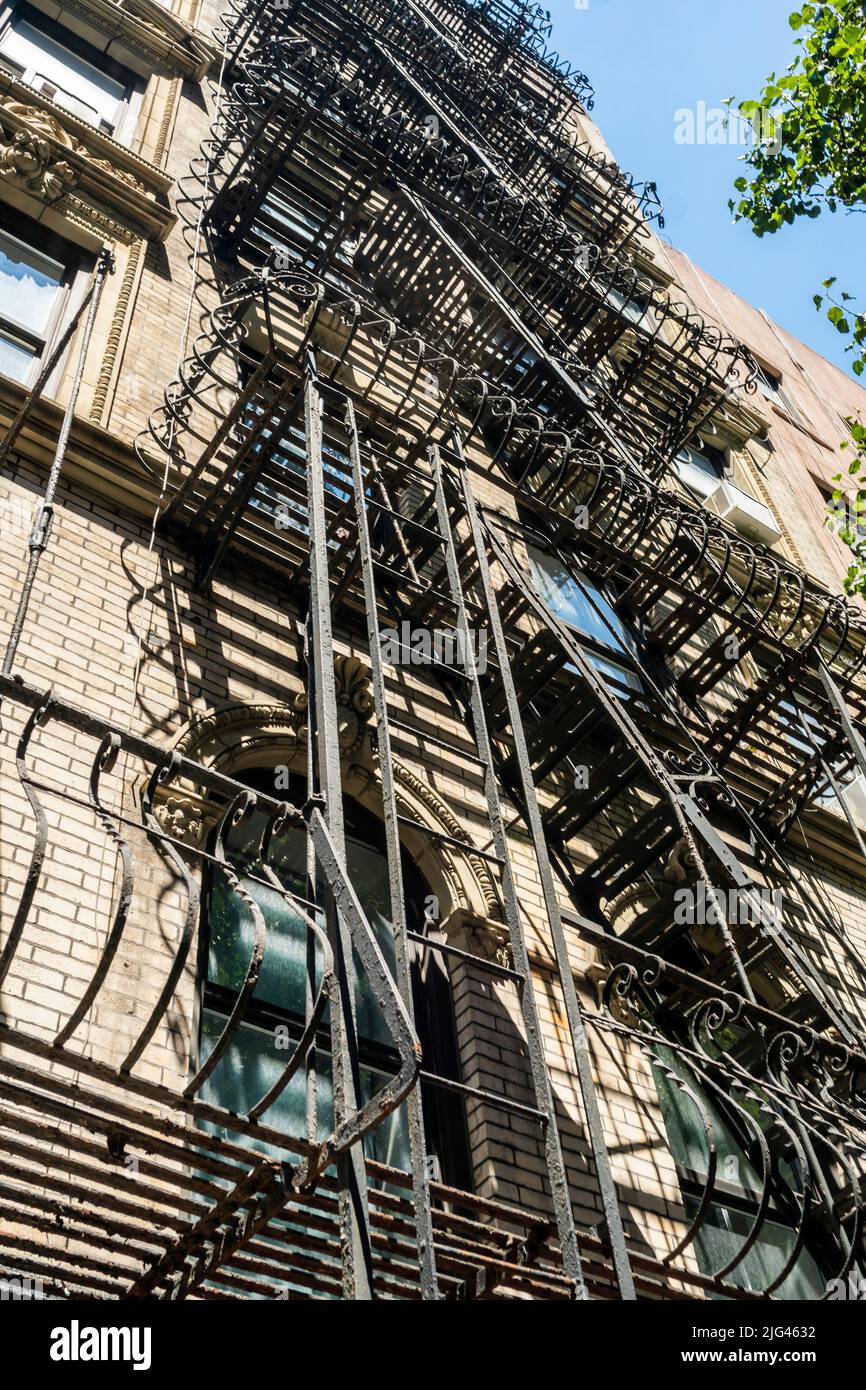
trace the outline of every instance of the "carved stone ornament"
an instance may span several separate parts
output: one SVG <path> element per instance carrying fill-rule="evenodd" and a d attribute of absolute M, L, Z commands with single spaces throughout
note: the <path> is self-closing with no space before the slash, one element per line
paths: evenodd
<path fill-rule="evenodd" d="M 59 117 L 34 102 L 0 96 L 0 175 L 48 205 L 60 205 L 64 218 L 103 239 L 130 243 L 140 234 L 163 240 L 175 219 L 175 213 L 158 199 L 171 185 L 172 179 L 159 169 L 124 149 L 77 117 L 63 111 Z M 67 124 L 79 133 L 70 134 Z M 132 161 L 136 169 L 126 167 Z"/>
<path fill-rule="evenodd" d="M 48 112 L 37 106 L 15 100 L 6 100 L 0 108 L 0 115 L 4 114 L 26 123 L 29 131 L 48 140 L 52 140 L 72 152 L 86 154 L 86 147 L 72 136 L 65 127 Z"/>
<path fill-rule="evenodd" d="M 35 124 L 31 127 L 14 131 L 0 126 L 0 175 L 48 204 L 57 201 L 77 186 L 78 176 L 66 160 L 56 158 L 51 143 Z M 68 149 L 74 147 L 67 138 L 64 143 Z M 49 120 L 51 126 L 57 124 Z"/>
<path fill-rule="evenodd" d="M 301 688 L 282 704 L 232 705 L 195 720 L 174 746 L 176 751 L 189 759 L 232 776 L 257 765 L 286 766 L 301 773 L 306 771 L 307 693 Z M 407 847 L 441 903 L 440 924 L 449 935 L 472 930 L 476 953 L 500 958 L 507 937 L 499 921 L 499 898 L 487 865 L 479 856 L 458 851 L 410 830 L 406 835 Z M 359 657 L 335 654 L 334 664 L 342 779 L 345 792 L 381 816 L 381 781 L 371 719 L 374 704 L 368 668 Z M 175 778 L 155 792 L 153 808 L 161 829 L 183 843 L 201 848 L 225 809 L 210 800 L 204 788 L 188 778 Z M 393 766 L 398 813 L 454 838 L 465 839 L 465 830 L 456 816 L 424 777 L 395 759 Z"/>

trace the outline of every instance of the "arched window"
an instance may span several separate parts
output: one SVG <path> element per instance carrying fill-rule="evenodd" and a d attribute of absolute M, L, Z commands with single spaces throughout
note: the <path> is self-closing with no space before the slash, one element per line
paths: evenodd
<path fill-rule="evenodd" d="M 262 911 L 267 927 L 267 942 L 258 980 L 242 1026 L 201 1089 L 201 1098 L 237 1114 L 246 1114 L 275 1084 L 304 1025 L 309 932 L 292 903 L 265 881 L 258 855 L 267 817 L 256 811 L 224 837 L 227 856 L 238 885 L 215 863 L 206 872 L 199 965 L 199 1065 L 205 1062 L 231 1013 L 247 972 L 255 926 L 243 895 L 248 894 Z M 347 867 L 352 884 L 388 964 L 394 969 L 394 949 L 386 852 L 381 822 L 348 797 L 344 802 Z M 426 1072 L 457 1081 L 461 1078 L 449 978 L 437 952 L 410 943 L 413 1003 Z M 451 1185 L 471 1188 L 468 1142 L 462 1098 L 430 1083 L 422 1091 L 426 1139 L 431 1171 Z M 359 973 L 355 999 L 361 1071 L 361 1102 L 374 1095 L 398 1068 L 397 1053 L 371 990 Z M 312 896 L 307 877 L 307 835 L 298 827 L 273 840 L 268 861 L 285 890 L 308 902 Z M 299 1138 L 306 1134 L 307 1083 L 303 1066 L 261 1119 L 269 1126 Z M 407 1171 L 410 1163 L 406 1116 L 400 1107 L 366 1137 L 367 1156 Z M 325 1137 L 333 1127 L 330 1034 L 326 1015 L 316 1041 L 316 1082 L 319 1138 Z M 426 934 L 430 888 L 405 850 L 402 865 L 408 931 Z M 236 775 L 249 788 L 302 805 L 306 796 L 306 781 L 292 774 L 276 794 L 274 767 L 250 769 Z"/>

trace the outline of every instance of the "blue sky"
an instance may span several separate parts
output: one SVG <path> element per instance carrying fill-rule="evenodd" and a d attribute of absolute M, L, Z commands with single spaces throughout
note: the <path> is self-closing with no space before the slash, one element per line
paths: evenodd
<path fill-rule="evenodd" d="M 773 236 L 755 237 L 747 223 L 734 224 L 727 203 L 742 167 L 738 162 L 742 146 L 676 143 L 675 112 L 705 103 L 707 110 L 720 106 L 724 97 L 757 98 L 763 78 L 775 71 L 780 74 L 796 54 L 787 16 L 797 7 L 795 0 L 562 0 L 543 0 L 554 25 L 550 44 L 587 74 L 597 94 L 592 114 L 619 163 L 638 178 L 656 180 L 665 210 L 665 235 L 705 269 L 850 374 L 851 355 L 844 352 L 846 340 L 813 308 L 812 297 L 823 279 L 836 274 L 840 287 L 859 297 L 866 294 L 866 215 L 838 213 L 796 223 Z"/>

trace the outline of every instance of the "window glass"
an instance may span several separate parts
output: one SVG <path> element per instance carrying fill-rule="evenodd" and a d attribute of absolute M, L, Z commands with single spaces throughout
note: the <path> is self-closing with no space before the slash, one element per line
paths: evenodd
<path fill-rule="evenodd" d="M 724 476 L 725 468 L 725 458 L 722 451 L 702 441 L 699 446 L 687 445 L 680 449 L 676 456 L 677 464 L 688 465 L 699 470 L 714 480 L 719 480 Z"/>
<path fill-rule="evenodd" d="M 648 300 L 639 294 L 628 299 L 624 293 L 615 287 L 611 287 L 608 291 L 606 297 L 609 304 L 613 307 L 629 322 L 636 325 L 642 323 L 650 327 L 654 327 L 654 321 L 649 312 Z"/>
<path fill-rule="evenodd" d="M 780 1273 L 794 1248 L 795 1230 L 789 1226 L 768 1219 L 763 1225 L 758 1239 L 746 1256 L 725 1278 L 725 1282 L 739 1288 L 760 1292 L 767 1288 Z M 700 1266 L 706 1274 L 724 1268 L 742 1248 L 754 1221 L 754 1212 L 745 1212 L 731 1206 L 713 1203 L 695 1240 L 695 1248 Z M 809 1249 L 802 1249 L 791 1272 L 772 1294 L 773 1299 L 790 1300 L 817 1300 L 825 1295 L 827 1283 Z M 688 1196 L 684 1203 L 687 1220 L 692 1220 L 697 1213 L 698 1200 Z"/>
<path fill-rule="evenodd" d="M 24 19 L 14 17 L 0 40 L 0 49 L 7 66 L 18 73 L 21 79 L 73 114 L 110 133 L 114 130 L 120 105 L 125 96 L 125 87 Z"/>
<path fill-rule="evenodd" d="M 41 354 L 61 290 L 64 267 L 13 237 L 0 232 L 0 371 L 18 381 L 26 381 L 34 360 Z"/>
<path fill-rule="evenodd" d="M 783 732 L 784 739 L 788 746 L 801 756 L 803 762 L 814 756 L 816 751 L 823 753 L 827 743 L 827 733 L 817 714 L 806 705 L 802 698 L 781 700 L 774 706 L 774 717 Z M 833 785 L 828 782 L 811 800 L 814 805 L 826 808 L 834 808 L 843 813 Z M 839 758 L 829 764 L 839 785 L 843 789 L 855 782 L 859 774 L 859 769 L 856 764 L 846 769 L 839 768 Z M 760 676 L 766 680 L 771 670 L 769 662 L 758 655 L 755 659 Z"/>
<path fill-rule="evenodd" d="M 801 704 L 782 699 L 776 707 L 776 715 L 785 730 L 788 744 L 803 755 L 804 761 L 823 749 L 826 744 L 826 734 L 818 718 Z M 829 781 L 823 791 L 813 798 L 814 804 L 823 807 L 835 807 L 841 810 L 837 796 Z M 830 765 L 840 787 L 844 789 L 856 780 L 859 770 L 856 765 L 843 771 L 837 771 L 831 760 Z"/>
<path fill-rule="evenodd" d="M 736 1107 L 727 1112 L 725 1101 L 703 1085 L 700 1078 L 674 1049 L 658 1045 L 654 1051 L 667 1069 L 687 1084 L 702 1108 L 659 1066 L 652 1069 L 670 1150 L 680 1177 L 686 1221 L 692 1221 L 698 1213 L 702 1188 L 709 1171 L 709 1149 L 705 1124 L 709 1123 L 718 1159 L 712 1201 L 693 1243 L 701 1271 L 712 1275 L 727 1265 L 741 1251 L 752 1228 L 761 1199 L 763 1174 L 747 1155 L 754 1135 L 735 1119 Z M 735 1287 L 761 1292 L 780 1274 L 795 1246 L 796 1229 L 780 1215 L 774 1218 L 772 1208 L 753 1247 L 724 1280 Z M 815 1298 L 824 1294 L 827 1282 L 809 1248 L 803 1247 L 791 1272 L 771 1296 L 782 1299 Z M 795 1208 L 803 1177 L 788 1158 L 775 1153 L 773 1172 L 776 1194 Z M 755 1100 L 742 1102 L 766 1134 L 772 1127 L 772 1102 L 766 1098 L 763 1107 Z"/>
<path fill-rule="evenodd" d="M 253 998 L 297 1015 L 303 1016 L 307 929 L 302 918 L 278 891 L 259 881 L 264 875 L 256 854 L 267 820 L 261 813 L 254 813 L 242 827 L 236 828 L 229 837 L 228 848 L 232 862 L 241 873 L 241 885 L 259 906 L 268 925 L 267 946 Z M 254 923 L 239 894 L 230 889 L 224 874 L 216 872 L 211 893 L 208 979 L 214 985 L 235 992 L 240 989 L 246 973 L 254 938 Z M 394 972 L 395 960 L 386 857 L 377 850 L 347 835 L 346 854 L 350 878 L 388 966 Z M 272 843 L 270 863 L 285 888 L 303 898 L 306 894 L 306 836 L 302 830 L 292 830 Z M 388 1047 L 393 1042 L 365 975 L 358 979 L 357 1020 L 359 1035 Z"/>
<path fill-rule="evenodd" d="M 756 379 L 756 383 L 761 394 L 768 400 L 783 408 L 793 419 L 800 420 L 799 414 L 782 387 L 781 379 L 770 371 L 759 364 Z"/>
<path fill-rule="evenodd" d="M 34 353 L 29 349 L 22 346 L 6 333 L 4 329 L 0 327 L 0 373 L 16 381 L 23 383 L 27 382 L 34 359 Z"/>
<path fill-rule="evenodd" d="M 305 1011 L 307 927 L 295 904 L 267 884 L 259 854 L 266 818 L 256 811 L 225 835 L 225 851 L 239 882 L 239 890 L 230 888 L 228 876 L 215 865 L 209 869 L 203 903 L 207 927 L 199 1055 L 204 1062 L 224 1027 L 248 969 L 256 929 L 244 897 L 252 897 L 266 919 L 267 935 L 259 976 L 243 1023 L 201 1091 L 210 1101 L 242 1115 L 267 1092 L 281 1074 L 302 1031 Z M 387 860 L 379 822 L 348 799 L 346 805 L 346 860 L 350 879 L 388 967 L 396 975 L 395 950 Z M 450 984 L 442 962 L 425 949 L 410 947 L 414 1015 L 429 1072 L 456 1082 L 461 1078 Z M 441 1166 L 444 1180 L 469 1189 L 472 1183 L 463 1099 L 430 1083 L 421 1091 L 428 1152 Z M 365 971 L 356 957 L 356 1015 L 363 1100 L 374 1096 L 399 1067 L 397 1049 Z M 268 863 L 287 892 L 305 900 L 308 896 L 306 832 L 299 827 L 271 841 Z M 402 1106 L 373 1130 L 364 1146 L 369 1156 L 405 1169 L 409 1160 L 405 1110 Z M 303 1068 L 268 1111 L 265 1123 L 299 1136 L 306 1132 Z M 333 1128 L 329 1016 L 326 1008 L 317 1045 L 317 1066 L 321 1072 L 319 1099 L 322 1138 Z M 403 864 L 407 921 L 409 929 L 425 933 L 423 915 L 429 889 L 407 855 Z M 273 790 L 273 770 L 262 768 L 243 774 L 249 784 Z M 289 799 L 303 800 L 306 784 L 299 780 Z M 321 978 L 322 956 L 317 943 L 317 978 Z M 316 908 L 309 911 L 324 927 L 324 917 Z"/>
<path fill-rule="evenodd" d="M 279 1079 L 291 1051 L 275 1048 L 273 1031 L 244 1023 L 235 1035 L 215 1070 L 202 1087 L 201 1099 L 240 1115 L 245 1114 Z M 410 1166 L 408 1132 L 404 1110 L 401 1106 L 372 1130 L 365 1140 L 364 1148 L 368 1157 L 407 1171 Z M 267 1112 L 264 1121 L 270 1127 L 291 1135 L 303 1136 L 306 1125 L 305 1069 L 301 1067 Z M 329 1053 L 320 1046 L 317 1050 L 317 1093 L 318 1139 L 323 1141 L 333 1129 L 332 1065 Z M 201 1031 L 201 1061 L 206 1060 L 225 1027 L 225 1016 L 207 1009 L 203 1012 Z M 368 1068 L 361 1068 L 361 1103 L 367 1102 L 385 1083 L 385 1075 Z M 261 1140 L 253 1139 L 248 1142 L 257 1150 L 283 1159 L 284 1151 Z M 237 1140 L 226 1128 L 207 1123 L 201 1126 L 208 1132 Z"/>
<path fill-rule="evenodd" d="M 46 332 L 57 298 L 63 273 L 63 266 L 13 238 L 0 232 L 0 287 L 2 308 L 5 316 L 39 336 Z"/>
<path fill-rule="evenodd" d="M 578 579 L 557 557 L 528 544 L 527 549 L 533 586 L 553 614 L 585 637 L 607 649 L 612 655 L 591 651 L 587 653 L 597 669 L 607 676 L 636 690 L 642 690 L 640 678 L 632 666 L 636 653 L 635 647 L 622 621 L 601 589 L 582 574 Z M 616 655 L 623 656 L 628 664 L 620 664 Z"/>

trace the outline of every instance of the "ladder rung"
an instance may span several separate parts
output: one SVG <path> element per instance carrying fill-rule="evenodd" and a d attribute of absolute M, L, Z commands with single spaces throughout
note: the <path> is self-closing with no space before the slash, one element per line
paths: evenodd
<path fill-rule="evenodd" d="M 421 1070 L 419 1076 L 422 1083 L 430 1084 L 463 1096 L 535 1120 L 544 1126 L 549 1119 L 544 1112 L 534 1107 L 511 1100 L 505 1096 L 461 1083 Z"/>
<path fill-rule="evenodd" d="M 475 762 L 480 766 L 486 768 L 490 765 L 476 753 L 461 749 L 456 746 L 393 718 L 389 717 L 388 723 L 390 728 L 398 729 L 414 736 L 424 743 L 430 743 L 463 759 Z"/>

